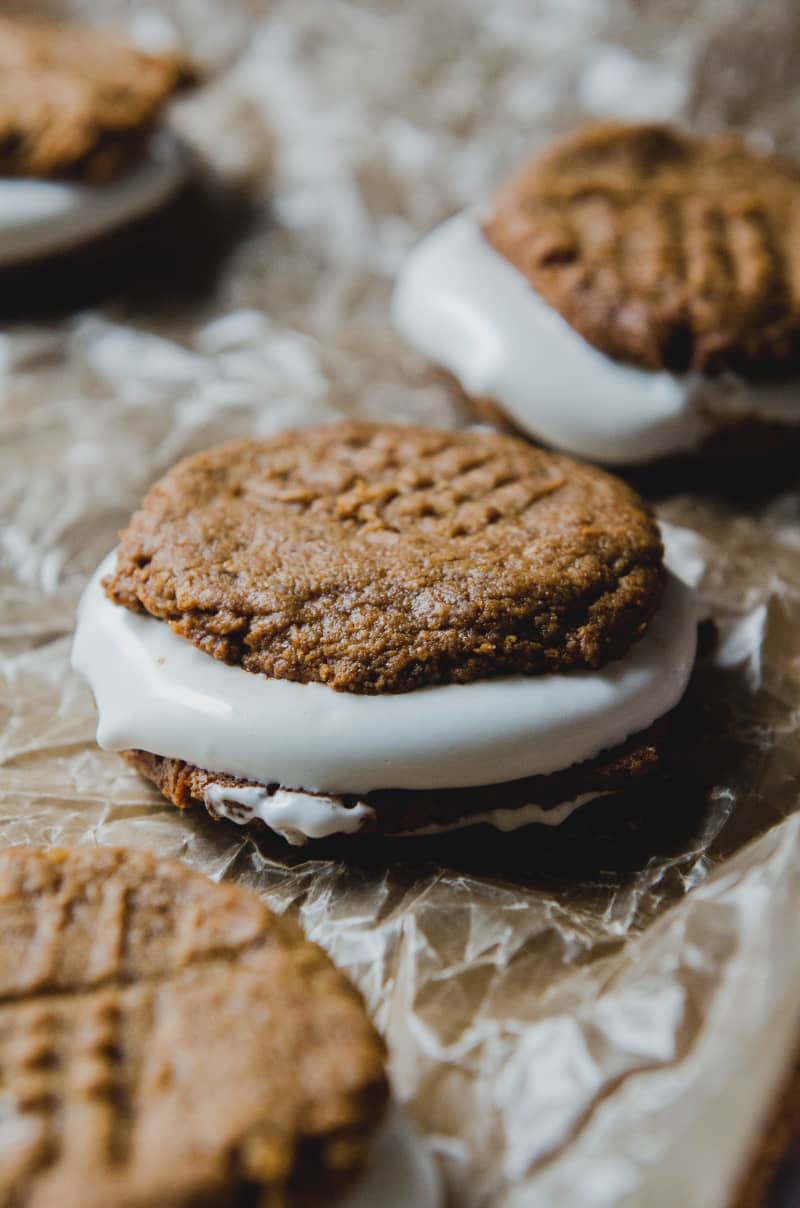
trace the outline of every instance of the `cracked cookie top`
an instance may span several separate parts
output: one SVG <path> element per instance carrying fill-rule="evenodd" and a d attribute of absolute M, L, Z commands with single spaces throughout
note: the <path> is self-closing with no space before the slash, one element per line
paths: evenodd
<path fill-rule="evenodd" d="M 113 603 L 156 616 L 208 654 L 256 673 L 359 693 L 388 693 L 497 676 L 595 668 L 623 654 L 645 629 L 659 603 L 664 581 L 661 540 L 653 516 L 630 487 L 603 472 L 511 437 L 485 432 L 451 432 L 363 423 L 346 423 L 223 446 L 182 460 L 154 486 L 121 536 L 116 570 L 103 584 Z"/>
<path fill-rule="evenodd" d="M 496 195 L 483 228 L 487 239 L 584 338 L 612 358 L 653 370 L 716 372 L 730 370 L 757 377 L 794 373 L 800 370 L 800 167 L 778 156 L 758 153 L 737 135 L 698 138 L 668 126 L 609 122 L 585 126 L 554 143 L 522 168 Z"/>

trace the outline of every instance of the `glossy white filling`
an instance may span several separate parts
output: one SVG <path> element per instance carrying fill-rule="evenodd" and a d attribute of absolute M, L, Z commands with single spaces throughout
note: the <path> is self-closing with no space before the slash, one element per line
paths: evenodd
<path fill-rule="evenodd" d="M 272 793 L 262 785 L 227 786 L 221 783 L 207 785 L 203 799 L 212 816 L 225 818 L 240 826 L 259 819 L 292 846 L 303 846 L 310 840 L 356 833 L 375 818 L 375 811 L 364 801 L 347 807 L 339 800 L 325 796 L 317 796 L 298 790 L 279 789 Z M 395 833 L 397 837 L 434 835 L 483 824 L 507 833 L 532 824 L 559 826 L 580 806 L 607 794 L 603 792 L 587 792 L 572 800 L 545 807 L 535 804 L 471 814 L 445 824 L 431 824 Z"/>
<path fill-rule="evenodd" d="M 534 804 L 526 805 L 511 809 L 500 809 L 468 815 L 453 822 L 441 824 L 433 823 L 405 832 L 400 832 L 401 836 L 416 837 L 445 833 L 477 825 L 487 825 L 506 833 L 534 824 L 553 827 L 561 825 L 579 808 L 589 802 L 610 794 L 604 791 L 583 793 L 572 800 L 545 807 Z"/>
<path fill-rule="evenodd" d="M 385 788 L 455 788 L 551 773 L 588 759 L 645 728 L 676 705 L 686 687 L 695 656 L 697 609 L 693 591 L 671 574 L 660 610 L 645 635 L 623 658 L 597 672 L 487 680 L 467 685 L 445 685 L 389 697 L 338 693 L 323 685 L 271 680 L 216 661 L 173 633 L 167 624 L 110 603 L 99 582 L 114 567 L 113 553 L 99 568 L 83 595 L 73 650 L 73 666 L 87 677 L 99 709 L 98 742 L 108 749 L 140 748 L 246 781 L 241 786 L 208 785 L 205 802 L 214 813 L 243 824 L 257 817 L 292 843 L 357 831 L 372 819 L 373 810 L 362 801 L 349 808 L 335 797 Z M 481 820 L 504 830 L 536 822 L 555 826 L 593 794 L 547 809 L 533 803 L 518 810 L 499 810 L 452 825 L 469 825 Z M 669 562 L 696 583 L 698 551 L 684 531 L 665 527 Z M 271 793 L 265 785 L 286 785 Z"/>
<path fill-rule="evenodd" d="M 204 801 L 212 815 L 224 817 L 242 826 L 259 819 L 293 846 L 304 845 L 309 839 L 321 839 L 336 834 L 351 834 L 361 830 L 365 823 L 374 817 L 374 811 L 366 804 L 360 801 L 349 808 L 335 798 L 279 788 L 271 793 L 266 786 L 252 784 L 236 786 L 213 783 L 205 788 Z"/>
<path fill-rule="evenodd" d="M 485 240 L 476 213 L 460 213 L 427 236 L 410 255 L 398 277 L 393 303 L 394 322 L 409 342 L 455 376 L 469 395 L 492 399 L 523 430 L 560 449 L 588 459 L 614 465 L 641 462 L 695 449 L 714 429 L 736 417 L 747 416 L 784 423 L 800 423 L 800 381 L 751 384 L 727 374 L 716 378 L 649 371 L 614 361 L 587 342 L 537 294 L 526 278 Z"/>
<path fill-rule="evenodd" d="M 619 743 L 669 711 L 683 695 L 695 657 L 697 613 L 693 592 L 670 575 L 661 606 L 644 635 L 623 657 L 596 671 L 513 677 L 429 687 L 402 694 L 371 696 L 338 692 L 326 686 L 271 679 L 217 661 L 171 631 L 167 623 L 110 603 L 99 582 L 113 567 L 113 555 L 103 563 L 88 586 L 81 605 L 73 650 L 73 664 L 88 680 L 99 708 L 98 743 L 109 750 L 141 749 L 264 785 L 274 783 L 335 795 L 387 788 L 418 789 L 458 788 L 551 773 L 583 761 Z"/>
<path fill-rule="evenodd" d="M 156 209 L 174 194 L 187 175 L 187 159 L 182 147 L 170 136 L 162 131 L 151 139 L 141 157 L 115 180 L 98 184 L 69 181 L 0 177 L 0 266 L 6 267 L 32 259 L 65 251 L 99 237 Z"/>

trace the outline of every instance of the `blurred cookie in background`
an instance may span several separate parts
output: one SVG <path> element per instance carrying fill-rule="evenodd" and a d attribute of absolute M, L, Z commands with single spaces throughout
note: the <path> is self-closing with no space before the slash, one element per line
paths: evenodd
<path fill-rule="evenodd" d="M 451 373 L 484 416 L 486 409 L 534 439 L 596 462 L 624 466 L 706 451 L 769 452 L 778 438 L 800 430 L 800 168 L 782 157 L 755 151 L 739 136 L 696 137 L 664 125 L 607 122 L 577 129 L 523 166 L 484 208 L 455 216 L 423 240 L 400 273 L 394 298 L 394 321 L 409 341 Z"/>
<path fill-rule="evenodd" d="M 178 142 L 160 125 L 166 103 L 194 76 L 189 63 L 177 54 L 146 54 L 110 32 L 42 20 L 0 17 L 0 270 L 88 243 L 153 212 L 173 197 L 187 176 L 188 158 Z"/>

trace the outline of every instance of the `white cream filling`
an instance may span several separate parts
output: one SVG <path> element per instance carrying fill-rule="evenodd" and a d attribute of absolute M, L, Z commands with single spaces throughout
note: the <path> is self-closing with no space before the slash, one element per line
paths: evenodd
<path fill-rule="evenodd" d="M 363 801 L 347 807 L 339 800 L 325 796 L 317 796 L 297 790 L 279 789 L 271 795 L 266 787 L 258 785 L 227 786 L 221 783 L 208 785 L 204 793 L 204 802 L 214 817 L 223 817 L 240 826 L 259 819 L 292 846 L 304 846 L 309 840 L 356 833 L 375 816 L 375 811 Z M 587 792 L 572 800 L 545 807 L 534 804 L 513 808 L 504 808 L 471 814 L 445 824 L 430 824 L 410 830 L 396 832 L 397 837 L 420 837 L 443 833 L 483 824 L 506 833 L 534 824 L 559 826 L 580 806 L 607 794 L 603 792 Z"/>
<path fill-rule="evenodd" d="M 458 378 L 468 395 L 493 399 L 521 429 L 558 448 L 586 458 L 611 464 L 643 462 L 696 448 L 707 435 L 726 421 L 746 415 L 783 423 L 800 423 L 800 381 L 751 384 L 727 374 L 716 378 L 647 371 L 612 360 L 586 341 L 537 294 L 525 277 L 484 239 L 477 214 L 468 211 L 451 219 L 427 236 L 410 255 L 398 277 L 393 302 L 394 322 L 408 341 Z"/>
<path fill-rule="evenodd" d="M 336 834 L 351 834 L 360 830 L 366 821 L 374 818 L 374 811 L 361 801 L 348 808 L 338 799 L 279 788 L 272 793 L 263 785 L 229 786 L 217 783 L 208 785 L 204 793 L 205 804 L 215 816 L 222 816 L 240 825 L 259 819 L 291 845 L 301 846 L 311 839 L 321 839 Z"/>
<path fill-rule="evenodd" d="M 453 822 L 441 824 L 432 823 L 407 832 L 399 832 L 400 837 L 417 837 L 445 833 L 477 825 L 487 825 L 506 833 L 534 824 L 554 827 L 563 824 L 580 806 L 609 794 L 605 791 L 583 793 L 574 799 L 547 807 L 531 804 L 511 809 L 500 809 L 467 815 Z"/>
<path fill-rule="evenodd" d="M 339 794 L 364 794 L 379 788 L 424 789 L 468 787 L 559 771 L 618 744 L 668 712 L 683 695 L 695 658 L 697 610 L 694 594 L 675 574 L 670 576 L 662 605 L 643 638 L 622 658 L 599 671 L 487 680 L 467 685 L 443 685 L 388 697 L 338 693 L 324 685 L 272 680 L 218 662 L 172 632 L 167 624 L 110 603 L 99 582 L 114 566 L 112 553 L 96 571 L 82 598 L 73 648 L 73 666 L 89 680 L 99 710 L 98 743 L 109 750 L 138 748 L 251 782 L 240 786 L 208 785 L 205 801 L 214 812 L 241 824 L 258 817 L 292 843 L 359 830 L 374 814 L 366 802 L 347 807 L 333 798 Z M 555 826 L 595 793 L 549 808 L 533 804 L 512 811 L 502 809 L 423 832 L 485 822 L 504 830 L 537 822 Z M 697 581 L 697 551 L 682 531 L 665 526 L 669 562 Z M 299 786 L 270 793 L 265 786 Z"/>
<path fill-rule="evenodd" d="M 6 267 L 32 259 L 64 251 L 103 235 L 156 209 L 178 190 L 187 173 L 187 157 L 179 143 L 165 132 L 160 132 L 151 139 L 141 157 L 117 179 L 100 184 L 27 178 L 0 178 L 0 267 Z"/>

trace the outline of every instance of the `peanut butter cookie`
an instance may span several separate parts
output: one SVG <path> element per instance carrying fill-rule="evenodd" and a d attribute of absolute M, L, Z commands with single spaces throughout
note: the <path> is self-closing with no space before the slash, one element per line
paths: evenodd
<path fill-rule="evenodd" d="M 447 432 L 379 424 L 350 423 L 285 433 L 270 440 L 242 442 L 186 458 L 153 487 L 121 538 L 116 569 L 105 584 L 112 602 L 157 617 L 211 656 L 272 678 L 321 683 L 351 693 L 398 693 L 421 687 L 501 676 L 597 668 L 624 653 L 643 632 L 659 604 L 664 580 L 661 540 L 652 514 L 631 489 L 601 471 L 536 448 L 512 437 L 482 432 Z"/>
<path fill-rule="evenodd" d="M 703 138 L 666 126 L 608 122 L 577 129 L 528 163 L 497 193 L 483 227 L 487 239 L 585 339 L 613 359 L 649 369 L 712 374 L 728 369 L 750 377 L 795 373 L 800 367 L 800 167 L 778 155 L 757 152 L 737 134 Z"/>
<path fill-rule="evenodd" d="M 0 176 L 69 177 L 101 181 L 116 175 L 140 149 L 144 137 L 153 127 L 166 101 L 191 75 L 190 67 L 177 55 L 147 55 L 108 32 L 42 20 L 0 17 Z"/>
<path fill-rule="evenodd" d="M 1 1200 L 37 1208 L 138 1208 L 259 1202 L 280 1208 L 323 1203 L 357 1171 L 387 1098 L 383 1048 L 357 992 L 291 921 L 275 916 L 256 895 L 227 883 L 217 884 L 179 864 L 136 850 L 90 848 L 77 850 L 17 848 L 0 853 L 0 1062 L 2 1066 L 4 1158 L 0 1175 Z"/>

